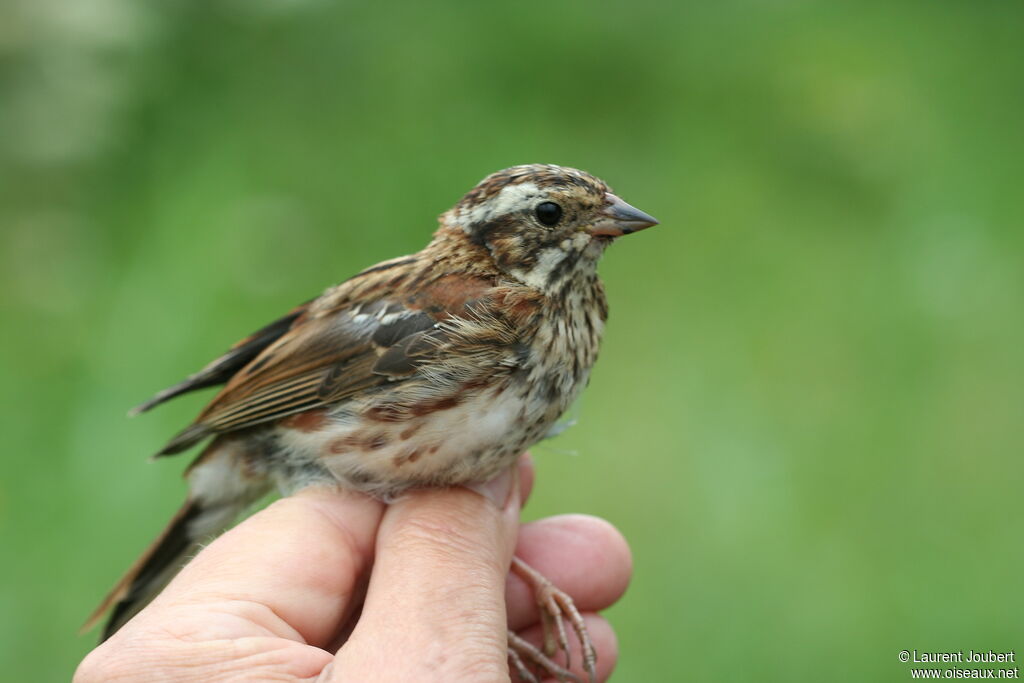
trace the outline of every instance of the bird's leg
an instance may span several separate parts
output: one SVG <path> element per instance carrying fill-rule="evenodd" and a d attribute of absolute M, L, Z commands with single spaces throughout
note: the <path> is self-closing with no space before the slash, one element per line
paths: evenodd
<path fill-rule="evenodd" d="M 559 649 L 565 653 L 566 667 L 571 665 L 569 648 L 564 619 L 568 619 L 580 643 L 584 667 L 591 681 L 596 681 L 596 653 L 582 616 L 570 596 L 556 587 L 545 577 L 517 557 L 512 557 L 511 570 L 521 577 L 532 589 L 540 611 L 544 645 L 543 652 L 531 645 L 535 653 L 518 648 L 518 654 L 528 658 L 563 680 L 562 676 L 551 670 L 548 665 L 540 661 L 536 655 L 540 655 L 553 665 L 551 658 Z M 510 634 L 510 650 L 512 646 L 514 634 Z"/>

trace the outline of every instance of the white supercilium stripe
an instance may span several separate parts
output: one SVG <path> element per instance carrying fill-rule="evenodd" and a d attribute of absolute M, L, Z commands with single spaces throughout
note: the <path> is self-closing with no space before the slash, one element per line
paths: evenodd
<path fill-rule="evenodd" d="M 512 185 L 507 185 L 493 198 L 472 209 L 462 224 L 463 229 L 468 229 L 473 224 L 493 219 L 509 213 L 527 208 L 531 198 L 540 194 L 538 188 L 535 184 L 526 182 Z"/>

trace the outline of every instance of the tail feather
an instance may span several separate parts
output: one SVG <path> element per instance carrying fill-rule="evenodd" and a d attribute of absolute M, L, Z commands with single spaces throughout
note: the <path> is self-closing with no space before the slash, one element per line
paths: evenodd
<path fill-rule="evenodd" d="M 200 507 L 195 501 L 189 500 L 178 511 L 161 534 L 129 569 L 88 618 L 81 630 L 85 632 L 92 629 L 109 609 L 114 607 L 104 629 L 102 640 L 106 640 L 111 635 L 167 584 L 194 543 L 189 524 L 200 514 Z"/>
<path fill-rule="evenodd" d="M 269 484 L 264 478 L 246 474 L 233 448 L 224 448 L 224 443 L 214 442 L 189 468 L 189 478 L 192 485 L 190 495 L 159 536 L 125 574 L 81 627 L 83 632 L 92 629 L 109 609 L 110 614 L 104 627 L 101 642 L 107 639 L 144 607 L 166 586 L 191 555 L 198 551 L 200 543 L 223 530 L 247 507 L 266 492 Z"/>
<path fill-rule="evenodd" d="M 155 458 L 177 454 L 190 448 L 209 436 L 212 433 L 210 428 L 200 423 L 193 423 L 173 437 L 164 447 L 153 456 Z"/>

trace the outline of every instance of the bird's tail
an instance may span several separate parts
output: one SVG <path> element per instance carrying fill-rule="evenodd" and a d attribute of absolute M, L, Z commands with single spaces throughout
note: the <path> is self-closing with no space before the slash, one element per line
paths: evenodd
<path fill-rule="evenodd" d="M 186 473 L 190 483 L 190 495 L 159 536 L 125 574 L 81 627 L 83 632 L 89 630 L 112 608 L 103 630 L 101 642 L 107 639 L 144 607 L 166 586 L 191 555 L 198 551 L 200 544 L 224 529 L 249 505 L 266 493 L 269 484 L 265 478 L 253 476 L 233 448 L 226 448 L 217 439 L 199 456 Z"/>

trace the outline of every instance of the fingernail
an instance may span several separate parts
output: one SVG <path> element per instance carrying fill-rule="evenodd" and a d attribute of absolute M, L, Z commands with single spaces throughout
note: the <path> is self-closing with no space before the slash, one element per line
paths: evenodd
<path fill-rule="evenodd" d="M 488 499 L 500 509 L 504 510 L 517 500 L 518 496 L 512 494 L 518 489 L 518 468 L 515 466 L 505 469 L 500 475 L 487 482 L 472 484 L 468 484 L 467 487 Z"/>

